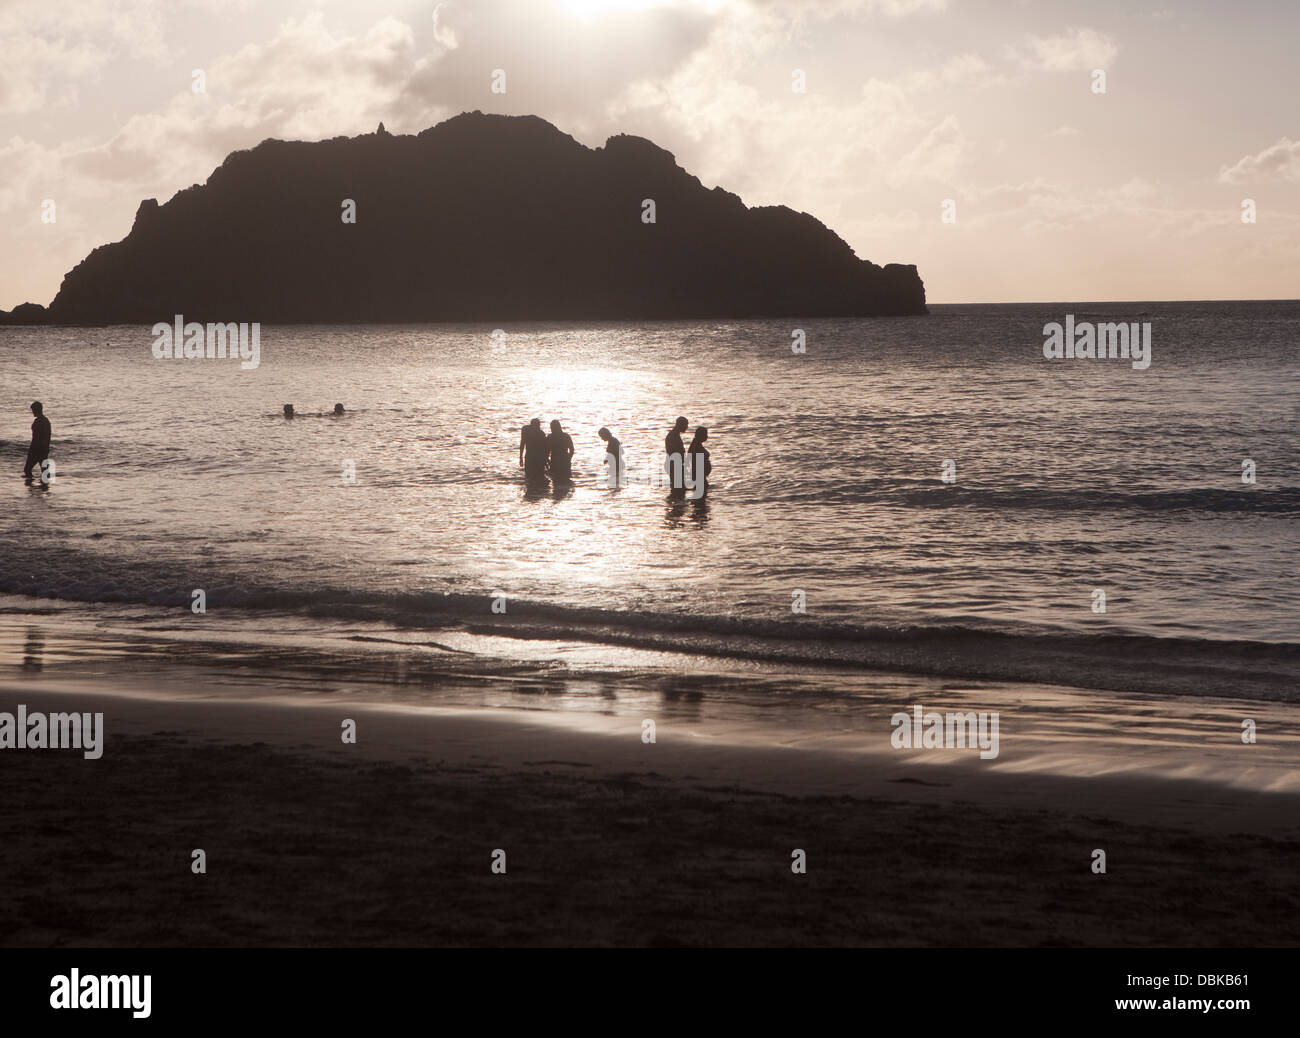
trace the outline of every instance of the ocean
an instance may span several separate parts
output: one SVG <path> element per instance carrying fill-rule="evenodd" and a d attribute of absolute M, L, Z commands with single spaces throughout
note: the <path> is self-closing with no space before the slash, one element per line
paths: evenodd
<path fill-rule="evenodd" d="M 150 327 L 0 328 L 0 449 L 11 460 L 0 516 L 0 611 L 228 639 L 480 635 L 494 647 L 535 642 L 679 651 L 736 661 L 770 661 L 1169 694 L 1244 696 L 1292 701 L 1300 694 L 1300 594 L 1297 565 L 1300 302 L 1148 303 L 933 305 L 929 317 L 887 319 L 474 325 L 262 326 L 258 367 L 227 359 L 155 359 Z M 1127 359 L 1044 359 L 1045 324 L 1082 321 L 1150 323 L 1151 365 L 1139 371 Z M 677 414 L 710 430 L 712 486 L 702 499 L 677 502 L 647 480 Z M 516 460 L 520 427 L 531 418 L 559 419 L 576 443 L 572 490 L 529 490 Z M 19 477 L 34 398 L 42 400 L 53 427 L 54 482 L 26 488 Z M 601 425 L 622 439 L 632 480 L 624 489 L 605 488 Z M 206 613 L 190 609 L 202 589 Z M 791 351 L 799 328 L 806 352 Z"/>

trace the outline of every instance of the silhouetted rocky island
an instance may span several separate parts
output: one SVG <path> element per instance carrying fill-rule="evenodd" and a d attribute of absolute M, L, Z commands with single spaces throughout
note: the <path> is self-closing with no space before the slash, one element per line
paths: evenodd
<path fill-rule="evenodd" d="M 49 309 L 25 303 L 0 319 L 9 323 L 101 324 L 165 322 L 178 313 L 197 321 L 328 322 L 908 315 L 926 313 L 924 288 L 914 266 L 860 261 L 844 241 L 813 217 L 781 206 L 749 208 L 722 188 L 707 189 L 666 151 L 644 139 L 622 134 L 591 150 L 540 118 L 463 114 L 413 136 L 374 134 L 316 142 L 271 141 L 231 154 L 203 185 L 182 190 L 164 205 L 143 201 L 127 238 L 96 249 L 68 274 Z M 654 223 L 643 220 L 646 199 L 654 201 Z M 348 200 L 355 202 L 355 223 L 344 221 Z"/>

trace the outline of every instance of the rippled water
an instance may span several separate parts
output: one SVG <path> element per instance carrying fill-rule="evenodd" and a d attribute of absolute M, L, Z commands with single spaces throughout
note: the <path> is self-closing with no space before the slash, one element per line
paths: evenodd
<path fill-rule="evenodd" d="M 790 322 L 505 326 L 503 339 L 489 326 L 262 327 L 260 367 L 244 372 L 235 361 L 154 360 L 149 328 L 0 329 L 0 434 L 13 476 L 0 496 L 0 591 L 71 599 L 186 603 L 191 588 L 207 588 L 210 607 L 316 607 L 355 599 L 392 620 L 417 621 L 449 591 L 455 611 L 489 614 L 488 594 L 593 616 L 632 611 L 678 629 L 686 616 L 724 637 L 803 623 L 872 628 L 917 625 L 1076 635 L 1109 634 L 1300 643 L 1296 559 L 1300 488 L 1296 456 L 1300 303 L 936 306 L 928 318 L 805 322 L 807 353 L 792 354 Z M 600 425 L 622 438 L 634 480 L 648 470 L 675 415 L 709 426 L 714 482 L 704 501 L 671 505 L 662 486 L 604 490 Z M 1144 372 L 1120 360 L 1047 362 L 1042 356 L 1044 322 L 1076 319 L 1151 321 L 1154 361 Z M 529 494 L 517 464 L 518 428 L 531 417 L 559 418 L 577 443 L 573 492 Z M 53 425 L 56 480 L 48 490 L 28 489 L 18 480 L 34 397 L 43 400 Z M 1244 458 L 1256 462 L 1257 483 L 1241 483 Z M 794 591 L 806 593 L 807 614 L 791 613 Z M 945 459 L 956 462 L 956 483 L 940 480 Z M 1093 612 L 1095 589 L 1106 592 L 1106 613 Z M 344 462 L 355 463 L 356 484 L 344 482 Z"/>

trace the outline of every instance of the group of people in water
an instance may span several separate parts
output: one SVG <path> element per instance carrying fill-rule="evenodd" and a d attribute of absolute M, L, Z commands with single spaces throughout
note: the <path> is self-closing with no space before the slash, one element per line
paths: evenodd
<path fill-rule="evenodd" d="M 543 429 L 539 418 L 534 418 L 520 430 L 519 462 L 529 483 L 543 482 L 548 478 L 558 486 L 572 483 L 572 460 L 575 450 L 573 438 L 564 431 L 559 420 L 551 420 L 549 436 Z M 688 448 L 682 439 L 689 427 L 688 418 L 678 417 L 666 437 L 664 466 L 671 497 L 684 498 L 688 484 L 702 493 L 699 481 L 707 479 L 712 467 L 707 447 L 708 429 L 699 425 Z M 32 435 L 23 472 L 25 479 L 31 484 L 33 469 L 42 465 L 50 454 L 51 426 L 40 401 L 30 404 L 33 416 Z M 606 447 L 606 466 L 615 486 L 624 486 L 626 475 L 622 444 L 605 426 L 597 432 Z M 293 418 L 295 414 L 292 404 L 284 404 L 285 418 Z M 346 411 L 341 403 L 334 406 L 333 414 L 340 417 Z"/>
<path fill-rule="evenodd" d="M 572 478 L 571 460 L 574 453 L 574 444 L 571 436 L 564 432 L 559 420 L 551 420 L 549 436 L 542 428 L 540 418 L 533 418 L 521 431 L 519 446 L 519 464 L 524 468 L 526 477 L 530 482 L 543 480 L 549 475 L 554 482 L 570 482 Z"/>
<path fill-rule="evenodd" d="M 683 452 L 684 442 L 681 437 L 689 428 L 688 418 L 679 416 L 665 439 L 666 470 L 670 477 L 672 496 L 684 496 L 686 478 L 706 481 L 712 466 L 709 452 L 705 444 L 708 438 L 708 427 L 697 426 L 691 444 Z M 680 470 L 684 476 L 676 475 Z M 684 466 L 683 461 L 689 462 Z"/>
<path fill-rule="evenodd" d="M 283 414 L 286 419 L 292 419 L 296 417 L 294 405 L 290 403 L 283 404 Z M 336 403 L 331 414 L 336 417 L 340 417 L 345 415 L 345 409 L 343 403 Z"/>
<path fill-rule="evenodd" d="M 543 483 L 548 477 L 557 485 L 572 483 L 572 459 L 575 449 L 572 437 L 564 431 L 560 420 L 551 420 L 549 436 L 542 427 L 541 419 L 534 418 L 521 429 L 518 452 L 519 463 L 529 483 Z M 694 488 L 709 475 L 712 465 L 707 447 L 708 429 L 699 425 L 688 448 L 682 438 L 689 428 L 688 418 L 678 417 L 665 439 L 664 466 L 671 497 L 684 498 L 688 484 Z M 627 480 L 621 441 L 604 426 L 597 433 L 606 446 L 606 466 L 613 485 L 620 486 Z M 704 482 L 693 496 L 703 492 Z"/>

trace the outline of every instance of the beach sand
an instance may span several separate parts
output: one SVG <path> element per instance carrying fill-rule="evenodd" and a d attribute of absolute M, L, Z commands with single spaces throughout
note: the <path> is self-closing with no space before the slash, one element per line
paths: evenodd
<path fill-rule="evenodd" d="M 86 760 L 75 749 L 0 752 L 0 809 L 5 835 L 0 861 L 0 941 L 9 946 L 515 945 L 1293 946 L 1300 935 L 1300 804 L 1287 740 L 1237 767 L 1230 733 L 1195 768 L 1168 765 L 1190 755 L 1176 743 L 1138 768 L 1125 754 L 1126 741 L 1043 733 L 1021 746 L 1004 715 L 1004 754 L 994 763 L 963 753 L 895 751 L 839 720 L 808 726 L 806 704 L 775 701 L 765 709 L 707 709 L 770 677 L 681 677 L 688 690 L 644 700 L 633 694 L 583 710 L 533 691 L 536 708 L 439 705 L 456 699 L 349 702 L 345 665 L 322 654 L 311 688 L 334 687 L 317 701 L 305 694 L 301 668 L 272 653 L 257 667 L 232 650 L 84 637 L 45 625 L 36 657 L 11 624 L 0 650 L 0 709 L 103 711 L 108 735 L 102 759 Z M 439 690 L 480 688 L 488 679 L 441 662 Z M 1258 704 L 1261 721 L 1295 724 L 1284 706 Z M 642 717 L 657 717 L 656 742 L 642 742 Z M 344 718 L 357 722 L 355 745 L 339 738 Z M 206 852 L 207 873 L 191 873 L 193 849 Z M 1187 716 L 1215 718 L 1214 704 L 1196 703 Z M 794 850 L 806 852 L 807 874 L 791 872 Z M 1091 871 L 1096 848 L 1106 851 L 1106 874 Z M 506 851 L 505 875 L 490 868 L 497 848 Z M 1244 709 L 1237 702 L 1222 707 L 1225 726 Z"/>

